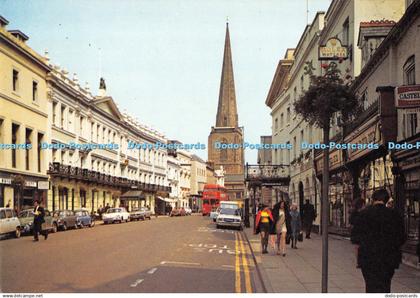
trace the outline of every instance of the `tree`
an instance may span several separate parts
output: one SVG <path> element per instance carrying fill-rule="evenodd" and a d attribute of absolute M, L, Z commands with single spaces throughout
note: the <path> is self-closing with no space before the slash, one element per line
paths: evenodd
<path fill-rule="evenodd" d="M 295 112 L 309 123 L 322 129 L 323 133 L 323 144 L 329 145 L 330 139 L 330 134 L 331 122 L 334 117 L 340 117 L 342 124 L 358 113 L 360 107 L 358 99 L 352 93 L 350 87 L 350 82 L 345 82 L 342 78 L 336 63 L 322 64 L 322 68 L 326 70 L 324 75 L 316 76 L 312 73 L 314 69 L 311 62 L 306 62 L 304 70 L 306 75 L 310 76 L 310 86 L 294 104 Z M 328 233 L 329 211 L 329 201 L 328 197 L 329 189 L 329 148 L 327 145 L 323 152 L 323 167 L 321 215 L 322 247 L 322 292 L 327 292 L 328 286 Z"/>

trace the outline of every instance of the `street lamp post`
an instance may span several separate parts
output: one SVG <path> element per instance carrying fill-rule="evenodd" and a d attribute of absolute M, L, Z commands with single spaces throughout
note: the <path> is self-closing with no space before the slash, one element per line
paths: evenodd
<path fill-rule="evenodd" d="M 253 225 L 255 231 L 256 228 L 256 200 L 256 187 L 254 184 L 253 189 L 253 212 L 252 210 L 253 216 Z"/>

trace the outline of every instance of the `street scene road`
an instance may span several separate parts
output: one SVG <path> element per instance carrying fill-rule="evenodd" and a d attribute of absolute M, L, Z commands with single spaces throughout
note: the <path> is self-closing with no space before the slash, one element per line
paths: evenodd
<path fill-rule="evenodd" d="M 34 242 L 31 236 L 0 241 L 1 259 L 1 292 L 115 292 L 136 293 L 219 292 L 224 293 L 245 292 L 254 292 L 256 288 L 254 280 L 254 266 L 248 245 L 242 233 L 235 230 L 216 229 L 207 217 L 197 216 L 186 217 L 161 217 L 150 220 L 109 225 L 98 224 L 94 227 L 51 234 L 47 240 L 42 239 L 38 242 Z"/>

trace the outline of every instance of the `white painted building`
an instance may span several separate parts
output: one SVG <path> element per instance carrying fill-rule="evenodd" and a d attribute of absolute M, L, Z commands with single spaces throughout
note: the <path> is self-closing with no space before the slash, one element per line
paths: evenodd
<path fill-rule="evenodd" d="M 177 152 L 177 158 L 181 167 L 179 184 L 180 190 L 179 198 L 177 202 L 177 207 L 189 207 L 189 200 L 191 192 L 191 169 L 192 157 L 191 153 L 185 150 L 179 149 Z"/>
<path fill-rule="evenodd" d="M 170 201 L 168 201 L 173 209 L 176 205 L 176 202 L 180 199 L 181 195 L 181 187 L 180 183 L 181 169 L 180 161 L 175 157 L 171 155 L 168 154 L 167 165 L 167 178 L 169 187 L 171 187 L 171 191 L 169 195 L 169 196 Z"/>
<path fill-rule="evenodd" d="M 108 204 L 112 206 L 123 205 L 129 208 L 140 206 L 149 206 L 153 211 L 156 196 L 165 196 L 169 191 L 166 178 L 167 156 L 166 149 L 154 148 L 155 142 L 166 143 L 166 139 L 161 133 L 147 127 L 131 116 L 126 113 L 121 113 L 112 97 L 107 96 L 105 86 L 101 86 L 100 92 L 101 96 L 93 96 L 87 84 L 82 87 L 75 73 L 71 78 L 67 71 L 58 66 L 50 63 L 53 69 L 48 79 L 48 84 L 50 99 L 48 108 L 51 133 L 51 142 L 56 145 L 74 143 L 78 145 L 106 146 L 101 148 L 85 149 L 67 147 L 65 148 L 47 150 L 50 166 L 51 188 L 47 205 L 48 209 L 71 209 L 85 207 L 93 211 Z M 129 147 L 129 143 L 153 145 L 149 148 Z M 131 190 L 128 196 L 124 195 Z"/>

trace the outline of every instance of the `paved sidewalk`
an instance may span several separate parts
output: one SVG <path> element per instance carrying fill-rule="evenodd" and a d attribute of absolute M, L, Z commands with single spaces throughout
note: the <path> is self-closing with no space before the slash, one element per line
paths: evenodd
<path fill-rule="evenodd" d="M 298 249 L 296 250 L 287 246 L 286 256 L 276 255 L 270 248 L 268 254 L 262 255 L 259 235 L 254 235 L 252 229 L 248 228 L 244 230 L 249 240 L 265 285 L 268 292 L 281 293 L 302 293 L 306 292 L 321 293 L 321 237 L 315 233 L 311 235 L 312 239 L 304 239 L 304 241 L 298 243 Z M 356 260 L 354 247 L 348 240 L 331 235 L 329 241 L 329 292 L 336 293 L 356 292 L 365 293 L 365 284 L 360 270 L 356 268 Z M 392 283 L 392 293 L 420 293 L 420 271 L 402 264 L 395 274 Z"/>

